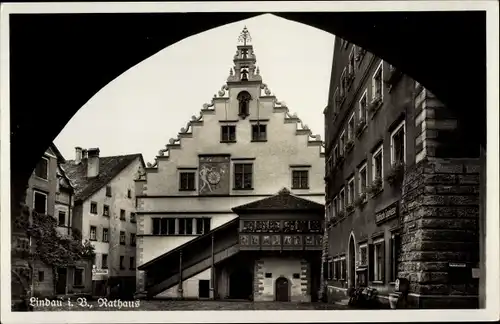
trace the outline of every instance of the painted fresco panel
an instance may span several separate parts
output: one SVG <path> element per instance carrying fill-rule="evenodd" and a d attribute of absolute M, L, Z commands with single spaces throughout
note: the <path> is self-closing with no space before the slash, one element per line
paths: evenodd
<path fill-rule="evenodd" d="M 230 156 L 217 156 L 199 156 L 199 195 L 228 195 L 230 192 Z"/>

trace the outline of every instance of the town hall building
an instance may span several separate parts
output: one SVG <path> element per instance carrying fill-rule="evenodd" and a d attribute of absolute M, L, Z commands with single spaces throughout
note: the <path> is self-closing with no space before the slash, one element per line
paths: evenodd
<path fill-rule="evenodd" d="M 321 279 L 322 238 L 324 229 L 324 143 L 294 114 L 290 114 L 286 104 L 277 100 L 261 77 L 249 32 L 245 27 L 240 36 L 233 67 L 226 82 L 210 104 L 204 104 L 199 116 L 194 116 L 179 133 L 177 138 L 171 140 L 136 182 L 137 206 L 137 291 L 153 298 L 244 299 L 259 301 L 310 301 L 316 299 Z"/>

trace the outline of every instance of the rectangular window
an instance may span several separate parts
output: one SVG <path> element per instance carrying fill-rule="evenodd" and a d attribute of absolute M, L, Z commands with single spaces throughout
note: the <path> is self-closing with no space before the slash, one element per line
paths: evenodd
<path fill-rule="evenodd" d="M 210 218 L 196 218 L 196 234 L 200 235 L 209 233 L 210 231 Z"/>
<path fill-rule="evenodd" d="M 355 69 L 355 46 L 353 46 L 349 56 L 349 60 L 348 71 L 349 75 L 354 75 Z"/>
<path fill-rule="evenodd" d="M 266 125 L 259 124 L 257 125 L 252 125 L 252 141 L 265 141 L 267 140 Z"/>
<path fill-rule="evenodd" d="M 125 221 L 126 219 L 126 214 L 125 210 L 121 209 L 120 210 L 120 220 L 121 220 Z"/>
<path fill-rule="evenodd" d="M 136 214 L 135 212 L 131 212 L 130 215 L 130 222 L 132 223 L 136 223 Z"/>
<path fill-rule="evenodd" d="M 340 156 L 344 156 L 345 139 L 345 131 L 343 131 L 340 136 L 339 141 L 339 147 L 340 153 L 339 151 Z"/>
<path fill-rule="evenodd" d="M 169 219 L 171 218 L 161 218 L 160 221 L 160 230 L 159 234 L 165 235 L 168 234 L 169 224 Z"/>
<path fill-rule="evenodd" d="M 265 273 L 265 278 L 272 278 L 272 273 Z"/>
<path fill-rule="evenodd" d="M 66 226 L 66 213 L 62 211 L 59 211 L 58 216 L 58 225 L 61 226 Z"/>
<path fill-rule="evenodd" d="M 109 207 L 108 205 L 103 205 L 103 216 L 109 217 L 110 216 Z"/>
<path fill-rule="evenodd" d="M 336 160 L 339 156 L 339 150 L 337 144 L 334 148 L 333 153 L 333 159 L 336 164 Z"/>
<path fill-rule="evenodd" d="M 180 218 L 178 219 L 179 223 L 179 234 L 184 235 L 192 235 L 196 233 L 193 233 L 193 218 Z"/>
<path fill-rule="evenodd" d="M 130 264 L 129 269 L 131 270 L 135 270 L 135 259 L 134 257 L 130 257 Z"/>
<path fill-rule="evenodd" d="M 367 167 L 366 162 L 359 170 L 359 182 L 358 180 L 359 185 L 358 190 L 358 194 L 362 195 L 360 194 L 366 193 L 367 181 Z"/>
<path fill-rule="evenodd" d="M 134 233 L 130 233 L 130 245 L 132 246 L 136 246 L 136 234 Z"/>
<path fill-rule="evenodd" d="M 309 171 L 307 170 L 292 170 L 292 189 L 307 189 L 309 188 L 308 181 L 308 175 Z"/>
<path fill-rule="evenodd" d="M 184 191 L 191 191 L 195 190 L 195 173 L 193 172 L 180 172 L 179 180 L 180 178 L 179 190 Z"/>
<path fill-rule="evenodd" d="M 329 259 L 331 260 L 328 260 L 328 277 L 327 275 L 328 280 L 332 280 L 334 277 L 334 273 L 333 260 Z"/>
<path fill-rule="evenodd" d="M 83 286 L 84 270 L 85 269 L 79 268 L 75 268 L 74 273 L 74 280 L 73 285 L 76 286 Z"/>
<path fill-rule="evenodd" d="M 97 230 L 96 226 L 90 226 L 90 240 L 95 241 L 97 240 Z"/>
<path fill-rule="evenodd" d="M 42 157 L 40 161 L 37 164 L 35 170 L 35 176 L 37 176 L 39 178 L 46 180 L 48 180 L 48 169 L 49 161 L 46 157 Z"/>
<path fill-rule="evenodd" d="M 348 125 L 348 141 L 352 141 L 354 140 L 355 128 L 355 124 L 354 113 L 353 113 L 349 120 Z"/>
<path fill-rule="evenodd" d="M 91 202 L 90 207 L 90 213 L 95 214 L 97 214 L 97 203 L 95 202 Z"/>
<path fill-rule="evenodd" d="M 332 101 L 333 107 L 333 111 L 335 116 L 338 112 L 339 104 L 339 90 L 338 86 L 335 90 L 333 97 L 333 103 Z"/>
<path fill-rule="evenodd" d="M 339 211 L 342 211 L 343 213 L 345 206 L 345 194 L 344 189 L 341 189 L 339 196 Z"/>
<path fill-rule="evenodd" d="M 125 268 L 124 264 L 124 260 L 125 256 L 120 256 L 120 266 L 119 264 L 120 270 L 124 270 Z"/>
<path fill-rule="evenodd" d="M 161 218 L 152 218 L 152 234 L 156 235 L 160 234 L 160 222 Z"/>
<path fill-rule="evenodd" d="M 364 244 L 359 246 L 359 253 L 360 257 L 359 258 L 359 266 L 367 266 L 368 262 L 368 249 L 367 244 Z"/>
<path fill-rule="evenodd" d="M 340 279 L 342 280 L 346 280 L 346 258 L 344 257 L 342 257 L 340 261 Z"/>
<path fill-rule="evenodd" d="M 107 228 L 103 228 L 103 234 L 102 241 L 105 242 L 109 242 L 109 229 Z"/>
<path fill-rule="evenodd" d="M 340 88 L 340 96 L 343 97 L 346 95 L 347 89 L 347 72 L 345 68 L 344 69 L 341 75 L 340 82 L 341 87 Z"/>
<path fill-rule="evenodd" d="M 44 280 L 44 271 L 38 271 L 38 280 L 39 282 L 43 282 Z"/>
<path fill-rule="evenodd" d="M 120 243 L 121 245 L 125 245 L 126 243 L 126 236 L 125 231 L 120 231 Z"/>
<path fill-rule="evenodd" d="M 176 227 L 175 229 L 176 225 L 175 226 L 176 219 L 174 218 L 166 218 L 167 220 L 166 224 L 168 228 L 166 232 L 166 234 L 171 235 L 175 235 Z"/>
<path fill-rule="evenodd" d="M 106 188 L 106 195 L 107 197 L 111 197 L 112 195 L 112 190 L 110 185 L 107 185 Z"/>
<path fill-rule="evenodd" d="M 405 135 L 405 125 L 404 121 L 399 124 L 391 134 L 391 165 L 398 163 L 405 163 Z"/>
<path fill-rule="evenodd" d="M 383 78 L 382 63 L 384 62 L 380 62 L 380 63 L 374 74 L 372 78 L 372 97 L 374 100 L 377 99 L 383 99 Z"/>
<path fill-rule="evenodd" d="M 333 200 L 333 217 L 335 218 L 337 216 L 338 210 L 338 199 L 336 196 Z"/>
<path fill-rule="evenodd" d="M 361 120 L 364 121 L 366 123 L 368 119 L 367 118 L 367 104 L 368 106 L 367 97 L 367 91 L 366 89 L 363 93 L 359 102 L 359 115 L 358 115 L 360 122 Z"/>
<path fill-rule="evenodd" d="M 106 254 L 102 254 L 102 261 L 101 268 L 103 269 L 107 269 L 108 267 L 108 255 Z"/>
<path fill-rule="evenodd" d="M 248 190 L 252 189 L 252 182 L 253 164 L 246 163 L 244 164 L 234 164 L 234 189 L 244 190 Z"/>
<path fill-rule="evenodd" d="M 373 153 L 372 160 L 372 178 L 373 180 L 378 179 L 382 180 L 383 174 L 383 148 L 381 144 L 380 147 Z"/>
<path fill-rule="evenodd" d="M 46 214 L 47 212 L 47 194 L 39 191 L 34 190 L 33 193 L 33 208 L 37 213 L 42 214 Z"/>
<path fill-rule="evenodd" d="M 221 126 L 221 141 L 224 142 L 229 142 L 236 141 L 236 126 L 232 125 L 223 125 L 225 126 Z"/>
<path fill-rule="evenodd" d="M 385 250 L 384 239 L 381 239 L 374 242 L 374 259 L 375 263 L 374 268 L 374 281 L 378 281 L 383 282 L 384 280 L 384 259 L 385 261 L 384 255 Z"/>
<path fill-rule="evenodd" d="M 128 189 L 127 192 L 127 196 L 128 198 L 132 198 L 132 196 L 131 189 Z"/>
<path fill-rule="evenodd" d="M 348 198 L 348 204 L 350 205 L 354 203 L 354 195 L 355 191 L 354 184 L 354 176 L 352 176 L 348 181 L 348 195 L 347 200 Z"/>
<path fill-rule="evenodd" d="M 204 218 L 203 221 L 203 230 L 204 234 L 209 233 L 211 230 L 211 219 L 209 218 Z"/>

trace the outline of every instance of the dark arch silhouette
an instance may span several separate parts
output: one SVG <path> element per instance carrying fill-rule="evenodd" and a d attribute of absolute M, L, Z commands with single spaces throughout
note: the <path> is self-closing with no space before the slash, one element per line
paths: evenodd
<path fill-rule="evenodd" d="M 253 298 L 253 277 L 252 273 L 248 269 L 243 267 L 239 267 L 232 272 L 230 276 L 229 285 L 229 294 L 230 298 L 237 299 L 249 299 Z"/>
<path fill-rule="evenodd" d="M 285 301 L 290 301 L 290 283 L 288 279 L 284 277 L 280 277 L 276 279 L 275 284 L 275 300 L 278 301 L 287 302 Z"/>
<path fill-rule="evenodd" d="M 348 286 L 353 288 L 356 284 L 355 275 L 356 277 L 355 261 L 355 257 L 356 253 L 355 252 L 355 248 L 354 237 L 351 235 L 349 239 L 349 258 L 348 262 L 349 279 Z"/>
<path fill-rule="evenodd" d="M 12 202 L 18 203 L 32 171 L 41 155 L 73 115 L 99 90 L 126 70 L 162 49 L 187 37 L 215 27 L 252 17 L 263 13 L 140 13 L 134 14 L 10 14 L 10 89 Z M 465 138 L 456 139 L 466 146 L 474 147 L 478 143 L 485 144 L 486 77 L 486 13 L 481 11 L 444 12 L 310 13 L 273 13 L 278 16 L 319 28 L 355 43 L 401 69 L 433 92 L 456 113 L 463 128 L 475 129 Z"/>

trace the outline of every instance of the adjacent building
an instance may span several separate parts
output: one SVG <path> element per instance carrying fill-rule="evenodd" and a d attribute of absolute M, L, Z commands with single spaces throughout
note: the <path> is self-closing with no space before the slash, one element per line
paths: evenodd
<path fill-rule="evenodd" d="M 433 94 L 395 67 L 348 41 L 337 38 L 335 43 L 329 101 L 325 110 L 326 162 L 326 220 L 328 225 L 325 234 L 327 242 L 323 252 L 323 290 L 330 300 L 346 298 L 347 288 L 365 286 L 377 288 L 381 303 L 388 304 L 390 294 L 395 292 L 396 278 L 409 279 L 409 293 L 406 300 L 408 307 L 425 308 L 464 308 L 477 307 L 478 284 L 477 273 L 478 267 L 479 161 L 476 157 L 464 156 L 452 143 L 455 134 L 461 131 L 457 118 Z"/>
<path fill-rule="evenodd" d="M 101 157 L 99 148 L 83 149 L 78 146 L 75 150 L 75 160 L 67 161 L 62 167 L 75 189 L 74 204 L 71 220 L 71 227 L 80 231 L 83 240 L 90 240 L 95 249 L 96 254 L 93 266 L 93 290 L 95 295 L 104 295 L 106 291 L 106 284 L 114 285 L 119 283 L 124 292 L 135 293 L 136 241 L 136 196 L 134 180 L 144 171 L 144 162 L 141 154 Z"/>
<path fill-rule="evenodd" d="M 179 133 L 177 138 L 170 141 L 140 179 L 136 181 L 138 207 L 137 252 L 138 264 L 137 289 L 150 297 L 177 298 L 205 298 L 298 301 L 309 301 L 316 298 L 320 282 L 322 241 L 324 218 L 324 166 L 323 143 L 295 114 L 290 114 L 284 102 L 279 102 L 262 79 L 246 27 L 240 36 L 229 77 L 210 104 L 205 104 L 199 115 L 193 117 Z"/>
<path fill-rule="evenodd" d="M 71 217 L 73 206 L 74 189 L 61 166 L 66 161 L 53 143 L 44 154 L 34 170 L 29 180 L 26 198 L 26 204 L 33 213 L 32 217 L 37 217 L 39 213 L 53 216 L 57 221 L 57 232 L 64 237 L 73 236 Z M 63 295 L 75 293 L 91 293 L 91 264 L 86 260 L 78 260 L 74 267 L 52 269 L 50 265 L 45 264 L 40 260 L 33 260 L 34 267 L 31 280 L 34 295 L 43 296 Z M 28 241 L 33 249 L 37 242 L 33 240 Z"/>

